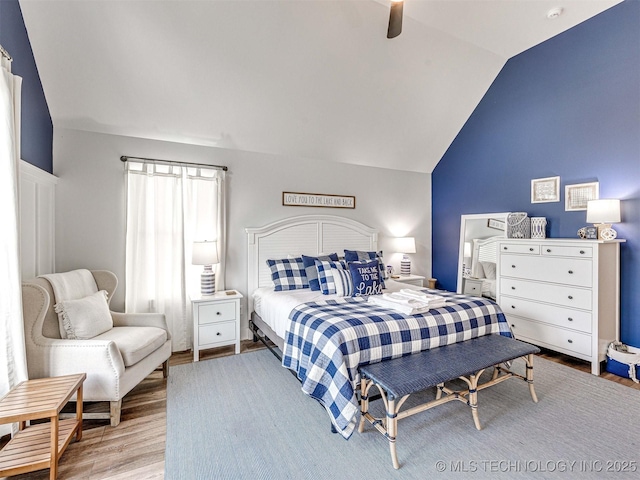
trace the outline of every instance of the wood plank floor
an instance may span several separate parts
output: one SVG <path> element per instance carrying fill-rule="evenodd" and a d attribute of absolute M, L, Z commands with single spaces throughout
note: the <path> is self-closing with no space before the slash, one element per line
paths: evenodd
<path fill-rule="evenodd" d="M 148 377 L 125 397 L 122 406 L 122 420 L 119 426 L 115 428 L 110 427 L 107 420 L 88 420 L 84 422 L 82 441 L 71 444 L 59 462 L 59 479 L 95 480 L 100 479 L 127 480 L 148 480 L 164 478 L 164 461 L 166 426 L 166 381 L 159 370 Z M 590 364 L 555 352 L 544 351 L 539 355 L 546 359 L 567 365 L 578 370 L 590 372 Z M 201 361 L 233 354 L 233 345 L 201 352 Z M 192 362 L 192 352 L 180 352 L 172 355 L 170 365 L 178 365 Z M 49 470 L 15 476 L 10 478 L 24 480 L 44 480 L 49 478 Z M 640 386 L 629 380 L 604 372 L 601 377 L 640 390 Z M 264 347 L 261 343 L 243 341 L 241 347 L 242 353 Z M 86 405 L 85 411 L 99 411 L 108 409 L 107 403 Z M 7 443 L 4 438 L 2 444 Z"/>

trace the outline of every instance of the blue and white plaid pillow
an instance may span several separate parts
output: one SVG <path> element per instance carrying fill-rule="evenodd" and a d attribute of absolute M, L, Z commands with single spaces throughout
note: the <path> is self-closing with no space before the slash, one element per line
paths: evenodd
<path fill-rule="evenodd" d="M 272 260 L 268 258 L 267 263 L 271 271 L 271 274 L 274 285 L 274 291 L 295 290 L 309 287 L 302 258 L 298 257 L 297 258 Z"/>
<path fill-rule="evenodd" d="M 346 264 L 341 261 L 335 261 L 315 260 L 315 264 L 317 269 L 320 288 L 323 295 L 336 294 L 336 281 L 332 272 L 332 269 L 341 269 L 346 270 Z"/>
<path fill-rule="evenodd" d="M 339 259 L 337 253 L 332 253 L 332 254 L 325 256 L 314 257 L 303 255 L 302 256 L 307 278 L 309 284 L 309 288 L 313 291 L 320 291 L 320 288 L 315 260 L 330 261 L 338 261 Z"/>

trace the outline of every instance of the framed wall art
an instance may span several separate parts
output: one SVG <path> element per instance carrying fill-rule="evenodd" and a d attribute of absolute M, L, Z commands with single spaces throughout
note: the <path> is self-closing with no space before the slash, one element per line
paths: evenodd
<path fill-rule="evenodd" d="M 578 211 L 587 209 L 587 202 L 590 200 L 594 200 L 599 198 L 599 182 L 589 182 L 591 183 L 574 184 L 565 186 L 565 211 Z"/>
<path fill-rule="evenodd" d="M 487 226 L 490 228 L 504 231 L 505 229 L 505 222 L 502 220 L 493 218 L 489 218 L 487 222 Z"/>
<path fill-rule="evenodd" d="M 349 196 L 325 194 L 304 193 L 296 192 L 283 192 L 282 197 L 282 205 L 287 206 L 325 207 L 332 208 L 344 208 L 355 209 L 356 196 Z"/>
<path fill-rule="evenodd" d="M 535 179 L 531 180 L 531 203 L 537 203 L 560 202 L 560 176 L 555 177 L 551 177 Z"/>

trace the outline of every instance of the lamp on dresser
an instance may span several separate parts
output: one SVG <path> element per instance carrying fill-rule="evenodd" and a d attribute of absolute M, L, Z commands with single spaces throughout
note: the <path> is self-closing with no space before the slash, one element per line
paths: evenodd
<path fill-rule="evenodd" d="M 415 237 L 401 237 L 395 239 L 395 243 L 396 251 L 403 254 L 403 257 L 401 261 L 401 267 L 400 276 L 406 276 L 411 275 L 411 261 L 407 254 L 415 254 L 416 252 Z"/>
<path fill-rule="evenodd" d="M 192 260 L 192 264 L 197 265 L 205 265 L 201 277 L 201 295 L 213 295 L 215 292 L 215 274 L 212 269 L 212 266 L 218 264 L 219 260 L 216 241 L 198 241 L 193 243 Z"/>
<path fill-rule="evenodd" d="M 586 221 L 593 224 L 597 227 L 598 235 L 598 239 L 605 240 L 614 240 L 617 236 L 617 232 L 611 226 L 612 223 L 618 223 L 621 221 L 620 208 L 620 200 L 616 199 L 599 199 L 595 200 L 591 200 L 587 202 L 587 216 Z"/>

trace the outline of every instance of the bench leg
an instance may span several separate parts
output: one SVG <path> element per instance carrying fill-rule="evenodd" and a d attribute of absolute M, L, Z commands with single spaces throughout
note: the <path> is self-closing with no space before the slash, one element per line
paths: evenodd
<path fill-rule="evenodd" d="M 387 436 L 389 441 L 390 451 L 391 456 L 394 469 L 399 469 L 399 464 L 397 456 L 396 447 L 397 423 L 397 415 L 395 403 L 395 398 L 388 398 L 387 417 Z"/>
<path fill-rule="evenodd" d="M 365 420 L 365 416 L 368 412 L 368 394 L 370 382 L 363 378 L 361 378 L 360 389 L 361 387 L 360 396 L 361 415 L 358 430 L 360 433 L 364 432 Z"/>
<path fill-rule="evenodd" d="M 481 425 L 479 420 L 477 396 L 478 384 L 480 377 L 484 371 L 484 369 L 479 371 L 475 374 L 469 375 L 469 378 L 463 377 L 458 377 L 467 383 L 469 387 L 467 403 L 471 409 L 474 422 L 475 426 L 477 430 L 481 430 Z"/>
<path fill-rule="evenodd" d="M 533 361 L 534 355 L 530 354 L 525 358 L 526 366 L 526 380 L 528 384 L 530 393 L 533 401 L 536 403 L 538 402 L 538 399 L 534 389 L 533 378 Z"/>

